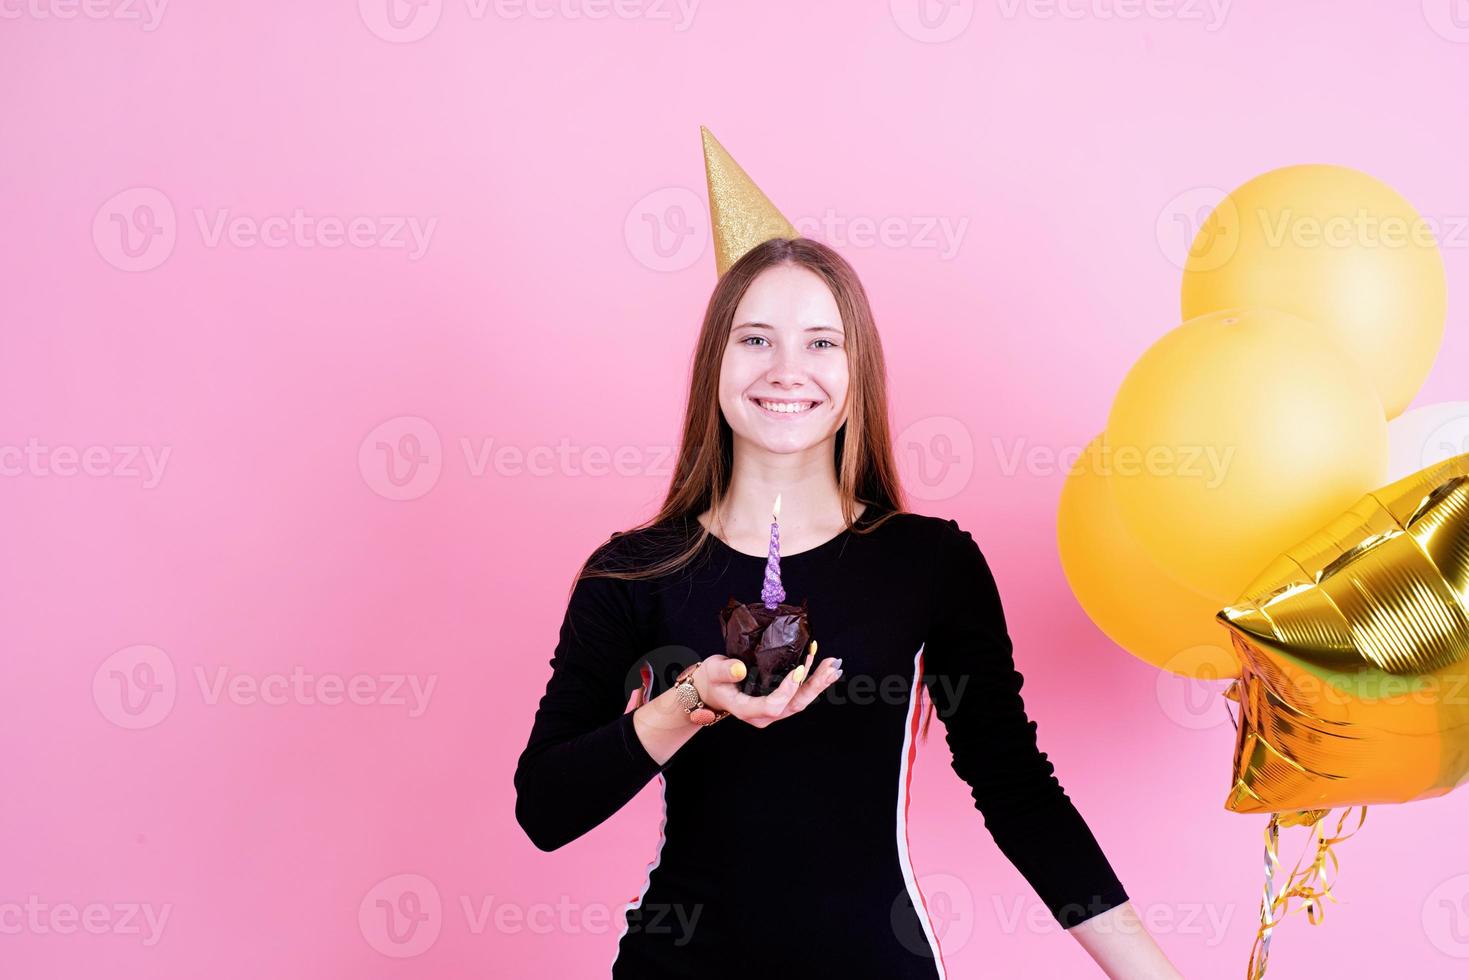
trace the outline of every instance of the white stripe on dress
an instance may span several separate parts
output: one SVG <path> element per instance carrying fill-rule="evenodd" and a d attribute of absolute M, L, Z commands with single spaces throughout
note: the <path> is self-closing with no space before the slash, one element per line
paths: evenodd
<path fill-rule="evenodd" d="M 939 945 L 930 920 L 926 903 L 913 871 L 909 851 L 907 812 L 909 802 L 913 760 L 916 754 L 915 737 L 918 725 L 919 690 L 922 683 L 924 646 L 921 645 L 914 657 L 914 677 L 904 729 L 904 740 L 901 760 L 896 821 L 897 844 L 900 864 L 910 898 L 931 949 L 933 958 L 940 980 L 946 980 L 946 971 Z"/>
<path fill-rule="evenodd" d="M 661 771 L 657 774 L 660 787 L 660 798 L 662 813 L 659 828 L 659 840 L 653 860 L 648 864 L 645 874 L 645 879 L 637 895 L 623 908 L 622 919 L 614 949 L 614 957 L 609 972 L 615 966 L 620 950 L 621 939 L 628 933 L 627 913 L 640 906 L 650 886 L 652 871 L 659 865 L 666 838 L 665 832 L 667 821 L 666 783 L 664 775 Z M 643 682 L 643 704 L 651 699 L 652 673 L 651 668 L 645 663 L 641 671 Z"/>

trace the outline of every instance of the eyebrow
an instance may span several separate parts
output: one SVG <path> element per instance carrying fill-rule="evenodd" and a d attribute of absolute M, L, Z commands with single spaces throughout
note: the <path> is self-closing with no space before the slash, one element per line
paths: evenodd
<path fill-rule="evenodd" d="M 824 332 L 829 332 L 844 335 L 844 331 L 840 328 L 831 326 L 814 326 L 805 328 L 803 333 Z M 775 329 L 768 324 L 756 321 L 739 324 L 732 328 L 733 330 L 750 329 Z"/>

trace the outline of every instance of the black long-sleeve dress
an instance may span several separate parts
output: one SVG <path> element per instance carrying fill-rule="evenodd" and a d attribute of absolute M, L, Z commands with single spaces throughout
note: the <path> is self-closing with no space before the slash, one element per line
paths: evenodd
<path fill-rule="evenodd" d="M 930 978 L 947 976 L 933 926 L 910 862 L 907 828 L 908 780 L 918 744 L 919 683 L 927 685 L 952 752 L 952 767 L 967 782 L 992 838 L 1064 928 L 1125 902 L 1128 896 L 1089 828 L 1058 781 L 1025 712 L 1000 599 L 989 567 L 973 537 L 953 521 L 900 512 L 868 535 L 848 530 L 810 550 L 781 557 L 787 602 L 806 603 L 819 658 L 842 657 L 844 675 L 804 711 L 759 730 L 733 716 L 697 733 L 661 768 L 647 753 L 624 707 L 640 684 L 651 697 L 665 691 L 679 667 L 724 649 L 717 614 L 730 597 L 756 601 L 766 558 L 739 553 L 711 535 L 691 565 L 655 581 L 585 578 L 574 587 L 552 664 L 553 671 L 515 775 L 517 819 L 538 848 L 551 851 L 581 836 L 618 810 L 657 774 L 665 802 L 661 838 L 639 895 L 627 905 L 611 976 L 641 980 L 742 975 L 795 976 L 807 968 L 842 977 Z M 698 532 L 697 521 L 687 518 L 616 536 L 592 557 L 602 567 L 635 567 L 676 536 Z M 856 524 L 869 527 L 881 514 L 870 505 Z"/>

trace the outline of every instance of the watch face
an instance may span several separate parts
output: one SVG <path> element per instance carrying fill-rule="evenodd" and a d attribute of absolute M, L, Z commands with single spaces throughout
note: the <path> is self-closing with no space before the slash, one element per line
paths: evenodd
<path fill-rule="evenodd" d="M 697 690 L 692 683 L 685 681 L 681 681 L 677 688 L 677 695 L 685 710 L 691 710 L 699 705 L 700 700 Z"/>

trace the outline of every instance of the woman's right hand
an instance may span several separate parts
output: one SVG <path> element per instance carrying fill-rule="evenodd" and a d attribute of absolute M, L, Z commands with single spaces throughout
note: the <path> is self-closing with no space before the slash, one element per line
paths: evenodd
<path fill-rule="evenodd" d="M 725 711 L 758 728 L 763 728 L 776 721 L 790 716 L 804 709 L 841 675 L 841 659 L 825 658 L 813 674 L 810 668 L 818 646 L 813 640 L 805 662 L 789 672 L 778 687 L 767 696 L 757 697 L 744 694 L 737 685 L 747 676 L 744 662 L 721 655 L 706 657 L 692 679 L 704 703 L 716 711 Z"/>

